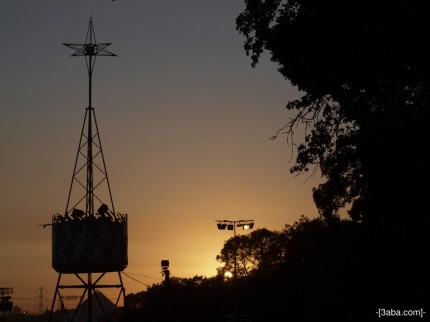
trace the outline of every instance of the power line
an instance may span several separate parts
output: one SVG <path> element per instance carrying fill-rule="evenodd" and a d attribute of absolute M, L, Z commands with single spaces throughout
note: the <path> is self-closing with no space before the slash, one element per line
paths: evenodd
<path fill-rule="evenodd" d="M 142 277 L 154 279 L 159 280 L 163 280 L 163 279 L 155 277 L 151 277 L 138 274 L 134 273 L 127 272 L 129 273 L 127 274 L 134 275 Z"/>
<path fill-rule="evenodd" d="M 151 286 L 134 278 L 123 272 L 122 273 L 122 274 L 135 281 L 148 287 L 152 287 Z"/>

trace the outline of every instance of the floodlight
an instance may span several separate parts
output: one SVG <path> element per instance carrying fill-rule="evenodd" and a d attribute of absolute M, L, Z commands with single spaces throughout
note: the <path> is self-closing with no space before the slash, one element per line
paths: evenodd
<path fill-rule="evenodd" d="M 227 230 L 233 230 L 234 226 L 234 224 L 228 224 L 227 226 Z"/>
<path fill-rule="evenodd" d="M 169 270 L 169 260 L 161 260 L 161 268 L 163 272 L 165 272 Z"/>
<path fill-rule="evenodd" d="M 73 210 L 71 214 L 72 217 L 75 218 L 82 218 L 85 214 L 85 212 L 84 211 L 79 209 L 73 208 Z"/>
<path fill-rule="evenodd" d="M 219 230 L 225 230 L 227 226 L 226 224 L 222 223 L 218 223 L 217 226 Z"/>

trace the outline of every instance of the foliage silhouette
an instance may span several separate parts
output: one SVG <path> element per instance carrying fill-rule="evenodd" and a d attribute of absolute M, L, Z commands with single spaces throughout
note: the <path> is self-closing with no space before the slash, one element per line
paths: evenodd
<path fill-rule="evenodd" d="M 376 303 L 383 304 L 377 296 L 373 303 L 371 284 L 367 277 L 374 267 L 365 260 L 370 245 L 367 241 L 364 225 L 355 223 L 349 220 L 341 220 L 334 224 L 329 224 L 321 218 L 311 219 L 303 216 L 292 225 L 287 225 L 280 231 L 270 231 L 266 229 L 259 229 L 241 240 L 247 240 L 237 245 L 239 254 L 248 254 L 247 263 L 254 259 L 273 258 L 270 260 L 252 261 L 256 264 L 244 274 L 238 274 L 237 292 L 239 312 L 252 314 L 254 321 L 286 320 L 297 321 L 312 321 L 339 320 L 356 321 L 371 320 L 375 311 L 372 305 Z M 235 312 L 234 302 L 235 290 L 231 279 L 225 279 L 221 274 L 224 269 L 218 269 L 219 275 L 214 277 L 172 278 L 169 288 L 169 316 L 176 320 L 217 321 L 227 313 Z M 128 314 L 128 321 L 164 321 L 166 287 L 161 283 L 150 287 L 147 291 L 127 296 Z M 226 241 L 220 253 L 232 253 L 231 247 L 235 236 Z M 226 257 L 218 255 L 218 260 L 226 266 L 222 259 L 231 260 Z M 367 297 L 363 301 L 363 293 Z"/>
<path fill-rule="evenodd" d="M 302 97 L 287 104 L 287 109 L 295 112 L 295 116 L 275 134 L 285 133 L 294 144 L 294 133 L 299 125 L 306 129 L 305 140 L 297 146 L 296 160 L 289 172 L 299 174 L 319 170 L 326 181 L 313 189 L 313 198 L 320 214 L 325 222 L 302 223 L 308 232 L 324 224 L 327 228 L 311 234 L 300 233 L 301 223 L 290 231 L 295 237 L 288 242 L 286 268 L 289 274 L 298 275 L 297 284 L 287 280 L 289 290 L 297 291 L 314 304 L 323 302 L 328 305 L 320 281 L 339 290 L 330 292 L 336 307 L 349 307 L 355 301 L 363 306 L 362 312 L 373 312 L 380 307 L 425 307 L 430 294 L 429 263 L 425 256 L 430 240 L 427 204 L 429 174 L 426 169 L 429 158 L 430 67 L 430 9 L 425 2 L 403 1 L 371 1 L 245 0 L 246 8 L 236 19 L 237 30 L 245 36 L 244 49 L 255 67 L 262 53 L 268 50 L 272 60 L 279 65 L 279 72 L 303 93 Z M 355 225 L 340 220 L 340 210 L 345 208 Z M 302 282 L 312 294 L 321 294 L 312 299 L 303 293 Z M 321 280 L 318 268 L 327 275 Z M 315 248 L 306 248 L 306 243 L 313 243 Z"/>
<path fill-rule="evenodd" d="M 129 294 L 126 299 L 127 307 L 127 321 L 165 321 L 169 320 L 174 321 L 218 321 L 223 311 L 231 309 L 232 298 L 231 283 L 224 283 L 222 277 L 218 276 L 209 278 L 200 276 L 195 276 L 192 278 L 182 278 L 174 277 L 170 278 L 169 291 L 167 294 L 165 282 L 158 284 L 154 284 L 145 291 L 135 294 Z"/>
<path fill-rule="evenodd" d="M 226 241 L 220 255 L 216 257 L 217 261 L 224 264 L 224 266 L 217 269 L 219 275 L 223 276 L 227 272 L 232 272 L 234 269 L 234 260 L 235 252 L 236 250 L 237 266 L 237 277 L 248 276 L 256 270 L 269 269 L 279 266 L 280 263 L 284 254 L 281 233 L 263 228 L 252 231 L 249 235 L 238 235 Z"/>
<path fill-rule="evenodd" d="M 314 200 L 322 216 L 329 218 L 338 216 L 341 209 L 350 204 L 349 214 L 353 220 L 358 221 L 396 216 L 400 211 L 422 213 L 425 209 L 424 194 L 417 177 L 410 170 L 424 168 L 429 155 L 428 143 L 429 128 L 426 124 L 429 116 L 430 46 L 430 10 L 424 2 L 399 1 L 314 1 L 246 0 L 246 10 L 237 17 L 237 30 L 246 37 L 244 48 L 255 66 L 262 52 L 266 50 L 271 53 L 271 59 L 278 64 L 280 73 L 305 93 L 300 99 L 288 103 L 287 108 L 296 111 L 296 115 L 282 130 L 292 137 L 297 126 L 302 124 L 308 127 L 305 141 L 298 146 L 296 162 L 290 171 L 294 173 L 306 172 L 317 166 L 327 181 L 314 189 Z"/>

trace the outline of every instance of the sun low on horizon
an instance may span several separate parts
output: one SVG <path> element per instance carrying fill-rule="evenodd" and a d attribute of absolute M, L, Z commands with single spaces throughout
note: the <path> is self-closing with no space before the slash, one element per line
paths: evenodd
<path fill-rule="evenodd" d="M 282 135 L 276 140 L 268 139 L 292 117 L 285 108 L 286 102 L 299 96 L 297 89 L 279 75 L 276 65 L 263 55 L 259 66 L 252 68 L 243 48 L 243 39 L 235 29 L 235 19 L 244 7 L 242 2 L 219 1 L 146 3 L 96 0 L 90 3 L 80 0 L 73 3 L 41 2 L 1 2 L 0 7 L 0 34 L 5 48 L 14 48 L 0 52 L 2 71 L 0 78 L 1 170 L 0 194 L 0 287 L 12 287 L 14 304 L 30 312 L 36 312 L 35 300 L 43 288 L 44 307 L 50 308 L 58 276 L 52 265 L 52 218 L 65 210 L 86 109 L 88 105 L 88 78 L 84 57 L 74 57 L 62 43 L 84 42 L 90 16 L 93 22 L 98 43 L 112 42 L 109 47 L 118 57 L 97 57 L 93 77 L 93 105 L 97 119 L 115 209 L 128 217 L 128 263 L 124 271 L 124 285 L 127 293 L 137 293 L 162 280 L 160 261 L 169 260 L 171 277 L 215 276 L 221 264 L 215 260 L 226 241 L 233 236 L 231 231 L 217 229 L 216 220 L 255 220 L 253 230 L 264 228 L 280 231 L 303 215 L 313 218 L 318 215 L 312 199 L 312 187 L 317 186 L 322 178 L 290 175 L 289 170 L 295 159 L 290 143 Z M 237 229 L 237 234 L 249 234 L 252 230 Z M 69 293 L 72 302 L 75 294 Z"/>

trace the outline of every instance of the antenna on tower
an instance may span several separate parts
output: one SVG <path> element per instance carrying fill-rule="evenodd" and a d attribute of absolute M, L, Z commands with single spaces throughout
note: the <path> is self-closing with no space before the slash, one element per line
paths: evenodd
<path fill-rule="evenodd" d="M 111 206 L 110 208 L 115 214 L 115 210 L 108 176 L 95 114 L 92 104 L 92 79 L 96 58 L 100 56 L 116 57 L 117 55 L 105 49 L 112 43 L 97 43 L 92 18 L 91 16 L 86 35 L 85 43 L 64 43 L 62 44 L 74 50 L 72 57 L 84 56 L 85 58 L 89 82 L 89 104 L 86 110 L 78 151 L 68 197 L 65 213 L 67 216 L 82 200 L 86 200 L 84 216 L 95 216 L 95 209 L 94 205 L 95 199 L 99 200 L 102 205 L 106 203 L 101 196 L 95 193 L 96 188 L 106 181 Z M 85 195 L 70 207 L 71 197 L 74 183 L 78 183 L 80 186 L 85 188 Z M 85 156 L 83 165 L 78 164 L 79 160 L 81 156 Z M 97 156 L 101 158 L 100 164 L 95 164 Z M 96 173 L 99 176 L 95 182 Z M 86 176 L 84 176 L 84 169 L 86 169 Z M 80 215 L 75 211 L 75 215 Z M 83 176 L 80 179 L 79 175 Z"/>

